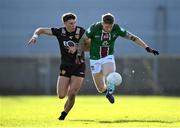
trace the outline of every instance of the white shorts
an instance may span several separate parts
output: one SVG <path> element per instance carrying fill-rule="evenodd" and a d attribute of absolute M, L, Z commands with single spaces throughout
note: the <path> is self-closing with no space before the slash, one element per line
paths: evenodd
<path fill-rule="evenodd" d="M 115 62 L 114 55 L 109 55 L 105 57 L 98 60 L 94 60 L 90 59 L 90 65 L 91 71 L 93 74 L 101 72 L 102 68 L 102 66 L 103 64 L 111 62 L 115 65 Z"/>

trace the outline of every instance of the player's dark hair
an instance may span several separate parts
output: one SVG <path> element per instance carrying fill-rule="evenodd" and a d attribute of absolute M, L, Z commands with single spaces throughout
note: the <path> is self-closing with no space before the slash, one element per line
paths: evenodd
<path fill-rule="evenodd" d="M 75 20 L 76 20 L 77 16 L 73 13 L 66 13 L 62 15 L 62 21 L 65 22 L 72 19 Z"/>
<path fill-rule="evenodd" d="M 106 24 L 114 24 L 115 19 L 113 15 L 111 13 L 107 13 L 107 14 L 102 15 L 102 22 L 104 22 Z"/>

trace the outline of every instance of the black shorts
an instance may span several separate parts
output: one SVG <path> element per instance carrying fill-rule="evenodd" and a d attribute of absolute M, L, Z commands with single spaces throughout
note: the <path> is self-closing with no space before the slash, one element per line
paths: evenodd
<path fill-rule="evenodd" d="M 85 75 L 85 63 L 84 63 L 77 65 L 78 64 L 73 65 L 61 64 L 60 67 L 60 76 L 64 76 L 68 77 L 75 76 L 83 77 L 84 79 Z"/>

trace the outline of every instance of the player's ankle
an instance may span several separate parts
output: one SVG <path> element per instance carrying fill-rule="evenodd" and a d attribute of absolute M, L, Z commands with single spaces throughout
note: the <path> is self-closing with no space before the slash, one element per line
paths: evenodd
<path fill-rule="evenodd" d="M 64 120 L 68 113 L 64 111 L 62 111 L 60 116 L 59 119 L 60 120 Z"/>
<path fill-rule="evenodd" d="M 64 111 L 63 111 L 60 113 L 67 115 L 68 113 Z"/>
<path fill-rule="evenodd" d="M 106 90 L 102 92 L 102 93 L 106 94 L 107 92 L 107 88 Z"/>

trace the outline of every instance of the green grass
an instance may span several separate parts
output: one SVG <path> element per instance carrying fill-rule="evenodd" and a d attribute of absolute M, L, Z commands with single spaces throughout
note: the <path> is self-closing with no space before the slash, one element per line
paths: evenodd
<path fill-rule="evenodd" d="M 67 117 L 65 121 L 61 121 L 57 120 L 59 113 L 63 108 L 64 103 L 66 99 L 60 100 L 54 96 L 0 96 L 0 127 L 5 128 L 15 127 L 16 128 L 28 128 L 32 127 L 37 128 L 79 128 L 83 127 L 94 128 L 114 128 L 143 127 L 151 128 L 162 127 L 180 127 L 180 97 L 169 97 L 147 96 L 115 96 L 116 100 L 115 104 L 111 104 L 102 96 L 78 96 L 76 100 L 76 104 Z"/>

